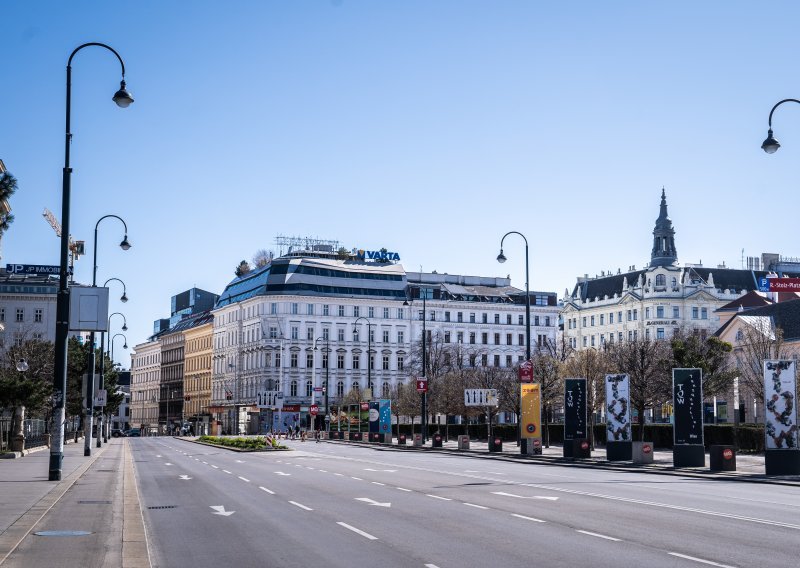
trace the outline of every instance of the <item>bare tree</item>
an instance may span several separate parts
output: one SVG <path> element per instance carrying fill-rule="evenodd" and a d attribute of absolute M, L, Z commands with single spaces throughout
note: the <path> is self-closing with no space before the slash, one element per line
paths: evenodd
<path fill-rule="evenodd" d="M 272 252 L 265 249 L 258 249 L 255 253 L 252 259 L 253 265 L 256 270 L 265 266 L 271 261 L 274 256 Z"/>
<path fill-rule="evenodd" d="M 769 318 L 763 317 L 748 318 L 747 323 L 740 328 L 741 333 L 733 350 L 733 358 L 738 369 L 740 378 L 746 387 L 763 402 L 765 396 L 763 374 L 764 361 L 772 359 L 783 359 L 791 356 L 785 345 L 783 330 L 779 327 L 774 328 Z"/>
<path fill-rule="evenodd" d="M 629 374 L 631 406 L 637 411 L 639 422 L 641 426 L 639 430 L 640 442 L 644 437 L 644 412 L 671 398 L 671 376 L 670 372 L 672 356 L 670 345 L 662 340 L 636 339 L 629 341 L 606 345 L 606 349 L 609 356 L 609 362 L 614 368 L 614 372 L 625 373 Z"/>

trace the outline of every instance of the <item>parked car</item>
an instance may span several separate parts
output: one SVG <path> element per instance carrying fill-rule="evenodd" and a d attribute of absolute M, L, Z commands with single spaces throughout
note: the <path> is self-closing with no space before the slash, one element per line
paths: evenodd
<path fill-rule="evenodd" d="M 140 429 L 138 428 L 133 428 L 124 432 L 124 435 L 128 437 L 140 437 Z"/>
<path fill-rule="evenodd" d="M 111 436 L 114 437 L 122 437 L 126 436 L 126 434 L 122 429 L 116 428 L 112 428 L 111 432 Z"/>

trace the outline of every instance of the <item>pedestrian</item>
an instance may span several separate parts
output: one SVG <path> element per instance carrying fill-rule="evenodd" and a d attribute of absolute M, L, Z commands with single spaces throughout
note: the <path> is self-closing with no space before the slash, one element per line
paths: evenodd
<path fill-rule="evenodd" d="M 320 442 L 320 431 L 318 428 L 314 433 L 315 438 L 315 442 L 318 443 Z"/>
<path fill-rule="evenodd" d="M 300 431 L 299 425 L 296 423 L 295 422 L 294 429 L 294 433 L 296 439 L 299 435 Z"/>

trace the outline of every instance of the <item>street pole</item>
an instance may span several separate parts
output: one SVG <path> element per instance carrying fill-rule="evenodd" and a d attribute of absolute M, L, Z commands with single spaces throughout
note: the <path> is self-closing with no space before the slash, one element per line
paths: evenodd
<path fill-rule="evenodd" d="M 525 243 L 525 259 L 526 281 L 525 285 L 526 295 L 525 299 L 526 307 L 526 362 L 531 363 L 531 338 L 530 315 L 529 267 L 529 248 L 527 238 L 521 233 L 517 231 L 510 231 L 503 236 L 501 240 L 501 246 L 499 255 L 497 257 L 498 262 L 503 263 L 507 260 L 503 252 L 503 244 L 504 240 L 508 235 L 515 234 L 521 236 Z M 517 406 L 517 446 L 521 446 L 521 393 L 520 391 Z"/>
<path fill-rule="evenodd" d="M 326 421 L 326 432 L 330 433 L 330 421 L 329 396 L 329 390 L 330 386 L 329 379 L 329 372 L 331 363 L 330 356 L 329 341 L 330 340 L 326 339 L 326 352 L 327 356 L 326 373 L 325 385 L 324 389 L 325 405 L 325 414 L 328 419 Z"/>
<path fill-rule="evenodd" d="M 422 377 L 427 386 L 427 361 L 426 346 L 427 342 L 426 329 L 426 299 L 427 293 L 420 288 L 420 292 L 423 292 L 423 321 L 422 354 Z M 422 393 L 421 409 L 422 417 L 422 431 L 421 431 L 423 445 L 427 440 L 427 390 Z"/>
<path fill-rule="evenodd" d="M 123 60 L 114 49 L 102 43 L 86 43 L 75 49 L 69 57 L 66 72 L 65 154 L 65 159 L 62 177 L 62 228 L 60 252 L 59 281 L 59 290 L 57 295 L 54 370 L 53 386 L 54 410 L 54 438 L 52 442 L 49 463 L 49 481 L 61 481 L 64 449 L 65 408 L 67 385 L 67 364 L 70 306 L 69 280 L 68 276 L 69 268 L 70 214 L 71 183 L 70 148 L 72 135 L 71 130 L 71 62 L 75 55 L 82 49 L 89 46 L 99 46 L 111 51 L 119 60 L 122 72 L 122 79 L 119 90 L 112 98 L 118 106 L 125 108 L 133 102 L 133 98 L 125 89 L 125 72 Z"/>

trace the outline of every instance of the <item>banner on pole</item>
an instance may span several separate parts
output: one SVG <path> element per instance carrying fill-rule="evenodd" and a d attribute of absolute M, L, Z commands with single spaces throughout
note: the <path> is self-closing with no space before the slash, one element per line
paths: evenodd
<path fill-rule="evenodd" d="M 539 384 L 528 384 L 520 384 L 521 408 L 521 437 L 529 439 L 537 438 L 541 440 L 542 436 L 541 429 L 541 392 Z"/>
<path fill-rule="evenodd" d="M 702 405 L 703 401 L 702 384 L 702 370 L 698 368 L 682 369 L 676 367 L 673 371 L 674 441 L 674 445 L 703 445 L 703 420 Z"/>
<path fill-rule="evenodd" d="M 567 378 L 565 382 L 564 417 L 564 441 L 587 438 L 586 413 L 586 378 Z"/>
<path fill-rule="evenodd" d="M 625 374 L 609 374 L 605 376 L 606 390 L 606 404 L 607 416 L 606 420 L 607 430 L 607 441 L 631 441 L 630 400 L 630 393 L 629 376 Z"/>
<path fill-rule="evenodd" d="M 383 434 L 387 434 L 391 432 L 391 423 L 392 419 L 391 406 L 391 400 L 387 399 L 381 399 L 379 402 L 379 432 Z"/>
<path fill-rule="evenodd" d="M 791 360 L 771 360 L 764 362 L 765 410 L 765 448 L 770 449 L 798 449 L 798 432 L 796 406 L 796 375 L 795 362 Z"/>

